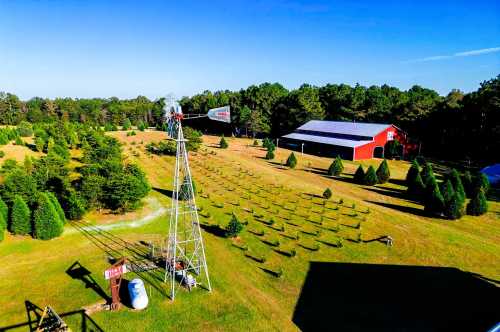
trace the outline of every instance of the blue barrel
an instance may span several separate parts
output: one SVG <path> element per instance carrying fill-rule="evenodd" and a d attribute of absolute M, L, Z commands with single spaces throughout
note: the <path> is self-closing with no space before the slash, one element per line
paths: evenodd
<path fill-rule="evenodd" d="M 146 308 L 148 304 L 148 297 L 145 288 L 144 283 L 141 279 L 137 278 L 130 281 L 128 287 L 132 308 L 140 310 Z"/>

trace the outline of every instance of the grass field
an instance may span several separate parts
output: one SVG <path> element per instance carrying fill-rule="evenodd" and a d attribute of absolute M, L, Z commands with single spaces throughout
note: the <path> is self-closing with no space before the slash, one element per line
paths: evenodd
<path fill-rule="evenodd" d="M 162 271 L 139 273 L 151 295 L 149 308 L 140 312 L 125 308 L 118 312 L 101 312 L 91 315 L 92 320 L 105 331 L 151 331 L 168 330 L 239 331 L 298 330 L 292 319 L 311 261 L 452 267 L 498 281 L 500 275 L 500 203 L 491 201 L 489 212 L 481 217 L 466 216 L 457 222 L 425 217 L 422 206 L 405 198 L 401 184 L 409 165 L 402 161 L 390 161 L 391 181 L 387 184 L 368 187 L 353 184 L 351 178 L 359 163 L 344 161 L 345 171 L 341 178 L 333 179 L 325 175 L 330 159 L 297 154 L 298 166 L 293 171 L 282 167 L 290 151 L 278 147 L 275 160 L 270 162 L 264 159 L 265 150 L 250 146 L 252 140 L 228 138 L 229 150 L 217 149 L 218 137 L 205 136 L 202 150 L 191 154 L 190 163 L 199 194 L 197 198 L 204 235 L 208 265 L 213 289 L 211 295 L 200 288 L 190 293 L 182 292 L 173 303 L 166 298 Z M 115 215 L 105 211 L 89 213 L 82 221 L 68 224 L 62 237 L 46 242 L 8 235 L 0 245 L 1 266 L 0 271 L 0 329 L 11 326 L 13 330 L 27 330 L 27 305 L 51 306 L 60 313 L 71 313 L 63 316 L 75 331 L 82 327 L 82 317 L 79 313 L 71 314 L 85 306 L 101 301 L 109 289 L 102 272 L 109 266 L 108 256 L 138 258 L 145 248 L 139 241 L 159 241 L 167 234 L 170 199 L 167 193 L 171 189 L 173 158 L 145 154 L 145 144 L 166 138 L 163 132 L 137 132 L 137 136 L 128 136 L 123 132 L 112 132 L 124 145 L 123 149 L 127 159 L 139 163 L 147 173 L 153 189 L 141 210 L 124 215 Z M 232 212 L 249 224 L 235 241 L 221 237 L 216 230 L 229 222 Z M 91 275 L 79 278 L 66 272 L 75 262 L 83 266 Z M 389 234 L 394 240 L 394 246 L 390 247 L 372 239 Z M 332 189 L 333 197 L 326 202 L 320 196 L 327 186 Z M 361 162 L 377 166 L 379 160 Z M 135 277 L 131 272 L 126 279 Z M 295 257 L 287 256 L 294 251 Z"/>

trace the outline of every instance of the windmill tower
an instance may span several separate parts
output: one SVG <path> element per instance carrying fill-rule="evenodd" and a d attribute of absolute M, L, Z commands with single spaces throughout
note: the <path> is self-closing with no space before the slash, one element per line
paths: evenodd
<path fill-rule="evenodd" d="M 207 115 L 197 114 L 183 115 L 179 104 L 170 97 L 165 108 L 167 121 L 167 130 L 170 138 L 176 141 L 176 158 L 174 171 L 171 210 L 167 242 L 165 282 L 169 284 L 170 298 L 174 301 L 177 290 L 181 287 L 192 288 L 199 285 L 211 292 L 211 287 L 197 208 L 195 199 L 195 195 L 186 146 L 182 128 L 182 120 L 205 117 L 218 121 L 229 122 L 229 107 L 210 110 Z"/>

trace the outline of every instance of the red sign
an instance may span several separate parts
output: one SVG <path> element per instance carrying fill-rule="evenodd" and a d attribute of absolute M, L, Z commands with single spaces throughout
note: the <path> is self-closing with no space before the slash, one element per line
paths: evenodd
<path fill-rule="evenodd" d="M 105 275 L 105 279 L 108 280 L 112 278 L 115 278 L 123 274 L 127 273 L 126 265 L 124 264 L 119 266 L 108 268 L 110 269 L 105 270 L 104 275 Z"/>

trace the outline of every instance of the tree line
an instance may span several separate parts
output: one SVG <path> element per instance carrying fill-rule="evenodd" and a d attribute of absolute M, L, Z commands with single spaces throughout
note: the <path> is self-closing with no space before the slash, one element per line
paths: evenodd
<path fill-rule="evenodd" d="M 409 133 L 410 137 L 422 143 L 422 151 L 425 155 L 458 160 L 468 159 L 489 162 L 495 158 L 495 152 L 500 150 L 500 75 L 481 84 L 477 91 L 469 93 L 453 90 L 441 97 L 436 91 L 416 85 L 405 91 L 387 85 L 366 87 L 361 85 L 329 84 L 319 87 L 305 84 L 297 89 L 289 90 L 278 83 L 264 83 L 236 91 L 205 91 L 190 97 L 184 97 L 179 101 L 185 113 L 205 113 L 211 108 L 227 105 L 231 107 L 232 125 L 212 122 L 205 119 L 191 120 L 190 126 L 217 134 L 226 133 L 266 137 L 278 137 L 291 131 L 311 119 L 376 122 L 395 124 Z M 16 95 L 1 93 L 0 98 L 0 124 L 17 124 L 24 120 L 31 122 L 50 122 L 58 119 L 95 125 L 122 126 L 128 121 L 136 125 L 161 126 L 165 99 L 161 98 L 154 101 L 142 96 L 132 99 L 121 100 L 114 97 L 107 99 L 83 99 L 57 98 L 53 100 L 36 97 L 22 102 Z"/>

